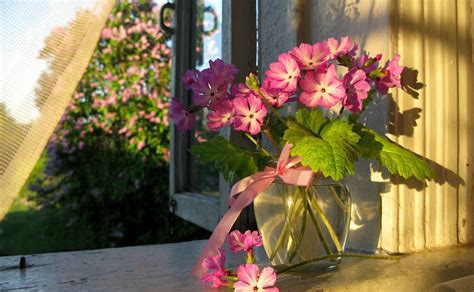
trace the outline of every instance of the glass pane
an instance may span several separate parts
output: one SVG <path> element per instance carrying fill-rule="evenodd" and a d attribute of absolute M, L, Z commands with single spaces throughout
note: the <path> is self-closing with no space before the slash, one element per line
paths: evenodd
<path fill-rule="evenodd" d="M 196 31 L 196 45 L 195 50 L 196 62 L 195 67 L 200 70 L 208 67 L 208 60 L 214 60 L 217 58 L 222 58 L 222 51 L 221 47 L 222 39 L 222 0 L 197 0 Z M 205 165 L 195 164 L 192 168 L 192 176 L 191 191 L 214 196 L 219 196 L 219 175 L 214 165 L 210 164 Z M 219 134 L 212 132 L 207 129 L 207 122 L 205 118 L 208 112 L 204 111 L 197 118 L 195 136 L 195 142 L 201 142 L 209 139 Z"/>

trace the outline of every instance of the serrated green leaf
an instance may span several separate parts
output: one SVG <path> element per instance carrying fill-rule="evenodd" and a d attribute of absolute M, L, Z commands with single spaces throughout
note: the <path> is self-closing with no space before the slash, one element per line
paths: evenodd
<path fill-rule="evenodd" d="M 405 178 L 414 177 L 421 181 L 433 178 L 434 173 L 428 163 L 421 159 L 414 153 L 396 144 L 386 137 L 379 135 L 376 131 L 367 128 L 361 125 L 357 125 L 356 130 L 361 137 L 359 144 L 359 148 L 363 156 L 367 158 L 375 158 L 392 174 L 398 174 Z"/>
<path fill-rule="evenodd" d="M 335 180 L 339 180 L 347 175 L 354 174 L 354 163 L 358 156 L 357 143 L 360 139 L 359 135 L 352 131 L 352 125 L 347 121 L 337 119 L 331 120 L 326 118 L 317 110 L 310 112 L 306 109 L 301 109 L 296 114 L 296 120 L 289 121 L 288 125 L 289 127 L 285 132 L 284 138 L 292 144 L 292 155 L 299 156 L 302 158 L 301 164 L 311 167 L 314 172 L 322 172 L 326 177 L 331 177 Z"/>
<path fill-rule="evenodd" d="M 228 181 L 232 181 L 235 175 L 240 178 L 248 176 L 258 171 L 258 159 L 256 155 L 234 145 L 224 138 L 219 136 L 210 140 L 193 146 L 191 150 L 198 160 L 203 163 L 215 163 L 217 170 L 223 174 L 224 178 Z"/>
<path fill-rule="evenodd" d="M 318 111 L 320 110 L 309 111 L 306 109 L 302 109 L 298 111 L 297 111 L 295 115 L 296 121 L 300 124 L 306 127 L 314 133 L 319 134 L 322 125 L 328 122 L 328 119 L 325 118 L 322 112 Z"/>
<path fill-rule="evenodd" d="M 358 142 L 361 137 L 353 131 L 353 125 L 345 121 L 334 119 L 325 125 L 320 134 L 323 139 L 328 140 L 346 140 L 350 142 L 350 144 L 354 144 Z"/>

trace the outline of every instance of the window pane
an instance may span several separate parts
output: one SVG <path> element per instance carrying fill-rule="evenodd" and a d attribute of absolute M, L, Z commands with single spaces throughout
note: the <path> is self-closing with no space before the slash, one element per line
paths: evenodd
<path fill-rule="evenodd" d="M 208 60 L 218 58 L 222 58 L 222 52 L 221 48 L 222 38 L 222 0 L 197 0 L 196 31 L 196 46 L 195 50 L 196 62 L 195 67 L 200 70 L 208 67 Z M 210 164 L 203 165 L 193 162 L 193 166 L 191 172 L 192 179 L 191 188 L 193 192 L 215 196 L 219 196 L 219 175 L 214 165 Z M 209 131 L 207 127 L 207 120 L 204 118 L 208 115 L 205 109 L 196 119 L 195 142 L 201 142 L 215 137 L 218 133 Z"/>

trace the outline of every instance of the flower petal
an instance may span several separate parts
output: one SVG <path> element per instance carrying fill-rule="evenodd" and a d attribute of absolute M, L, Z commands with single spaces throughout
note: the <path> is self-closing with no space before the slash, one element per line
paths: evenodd
<path fill-rule="evenodd" d="M 276 281 L 276 274 L 272 267 L 265 267 L 260 273 L 258 281 L 258 288 L 267 288 L 272 287 L 275 285 Z"/>
<path fill-rule="evenodd" d="M 240 265 L 237 269 L 237 274 L 239 281 L 241 281 L 251 286 L 252 287 L 256 287 L 258 283 L 259 272 L 259 268 L 257 265 L 253 264 L 242 264 L 244 265 Z"/>

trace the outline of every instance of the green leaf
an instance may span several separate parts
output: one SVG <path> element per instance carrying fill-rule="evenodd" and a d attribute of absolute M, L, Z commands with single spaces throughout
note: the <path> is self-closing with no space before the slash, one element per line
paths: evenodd
<path fill-rule="evenodd" d="M 201 163 L 215 163 L 216 167 L 223 175 L 226 180 L 229 181 L 233 180 L 235 175 L 240 178 L 248 176 L 258 171 L 258 158 L 256 154 L 238 147 L 234 145 L 224 138 L 219 136 L 210 140 L 193 146 L 191 151 Z"/>
<path fill-rule="evenodd" d="M 389 139 L 380 135 L 376 131 L 367 128 L 359 124 L 355 128 L 361 138 L 358 144 L 360 150 L 363 157 L 368 158 L 375 158 L 392 174 L 398 174 L 404 178 L 414 177 L 421 181 L 433 178 L 434 173 L 428 163 L 420 158 L 414 153 L 400 146 Z"/>
<path fill-rule="evenodd" d="M 331 120 L 324 117 L 322 113 L 318 110 L 310 111 L 306 109 L 301 109 L 295 114 L 296 120 L 290 120 L 288 124 L 289 128 L 285 132 L 284 138 L 292 144 L 292 155 L 299 156 L 302 158 L 301 164 L 311 167 L 314 172 L 321 172 L 326 176 L 331 177 L 335 180 L 339 180 L 347 175 L 354 174 L 354 163 L 358 156 L 358 152 L 357 143 L 360 139 L 359 135 L 352 131 L 352 126 L 348 121 L 336 119 Z"/>
<path fill-rule="evenodd" d="M 295 113 L 296 121 L 301 124 L 305 126 L 314 133 L 320 134 L 319 133 L 322 126 L 322 125 L 328 122 L 328 119 L 326 119 L 321 111 L 317 110 L 311 111 L 311 112 L 305 109 L 304 109 L 297 111 L 296 115 Z"/>

